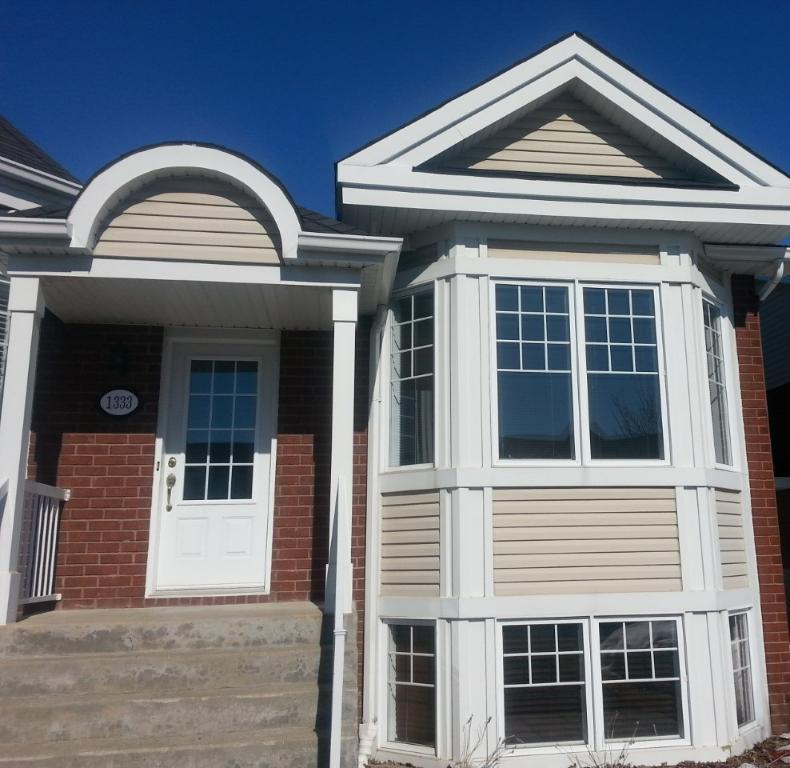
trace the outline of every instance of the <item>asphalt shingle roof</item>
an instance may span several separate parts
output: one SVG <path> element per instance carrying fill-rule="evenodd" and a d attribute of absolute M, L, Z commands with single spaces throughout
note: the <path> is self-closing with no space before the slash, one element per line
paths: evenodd
<path fill-rule="evenodd" d="M 4 117 L 0 115 L 0 156 L 43 172 L 74 182 L 79 182 L 75 177 L 31 140 L 22 133 Z"/>

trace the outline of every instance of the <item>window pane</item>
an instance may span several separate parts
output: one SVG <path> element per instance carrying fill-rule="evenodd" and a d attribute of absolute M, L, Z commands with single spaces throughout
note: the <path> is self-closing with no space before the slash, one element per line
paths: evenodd
<path fill-rule="evenodd" d="M 703 305 L 706 345 L 706 354 L 713 436 L 716 462 L 729 465 L 732 460 L 731 456 L 726 387 L 724 372 L 724 364 L 721 339 L 721 320 L 719 307 L 706 300 Z"/>
<path fill-rule="evenodd" d="M 535 624 L 503 627 L 505 707 L 505 741 L 512 744 L 530 744 L 585 742 L 587 737 L 584 656 L 582 649 L 582 625 L 576 624 Z M 520 652 L 517 656 L 508 655 L 510 652 Z"/>
<path fill-rule="evenodd" d="M 564 685 L 548 687 L 505 688 L 505 724 L 506 742 L 513 744 L 523 743 L 528 744 L 580 742 L 586 741 L 586 705 L 583 685 Z"/>
<path fill-rule="evenodd" d="M 433 336 L 433 290 L 426 290 L 394 301 L 391 352 L 390 435 L 390 462 L 394 467 L 420 463 L 430 463 L 433 459 L 433 422 L 434 418 L 433 389 L 434 357 Z M 513 325 L 518 339 L 517 317 Z"/>
<path fill-rule="evenodd" d="M 214 464 L 221 463 L 230 463 L 231 439 L 232 432 L 228 430 L 212 430 L 209 452 L 210 462 Z"/>
<path fill-rule="evenodd" d="M 498 375 L 499 427 L 499 457 L 507 459 L 536 458 L 574 458 L 571 402 L 572 388 L 570 373 L 529 373 L 500 371 Z"/>
<path fill-rule="evenodd" d="M 205 498 L 205 488 L 206 468 L 203 466 L 186 467 L 184 475 L 184 489 L 183 500 L 197 500 Z"/>
<path fill-rule="evenodd" d="M 389 740 L 429 746 L 435 746 L 435 657 L 433 653 L 435 643 L 433 626 L 396 624 L 389 627 L 390 635 L 389 665 L 390 673 L 389 734 Z"/>
<path fill-rule="evenodd" d="M 504 677 L 504 682 L 506 685 L 519 684 L 529 684 L 530 680 L 530 658 L 527 656 L 515 656 L 513 657 L 505 657 L 503 661 Z"/>
<path fill-rule="evenodd" d="M 502 628 L 503 640 L 503 649 L 505 654 L 512 653 L 527 653 L 529 649 L 528 644 L 528 626 L 506 626 Z"/>
<path fill-rule="evenodd" d="M 235 466 L 232 468 L 231 495 L 231 499 L 252 499 L 253 466 Z"/>
<path fill-rule="evenodd" d="M 609 315 L 630 315 L 629 291 L 621 289 L 607 289 L 607 310 Z"/>
<path fill-rule="evenodd" d="M 420 687 L 398 683 L 395 687 L 395 706 L 394 729 L 390 736 L 393 741 L 432 747 L 435 746 L 435 695 L 433 687 Z"/>
<path fill-rule="evenodd" d="M 586 340 L 589 342 L 604 342 L 608 341 L 607 325 L 605 317 L 585 317 L 585 326 Z"/>
<path fill-rule="evenodd" d="M 251 361 L 237 361 L 236 388 L 236 394 L 257 394 L 257 362 Z"/>
<path fill-rule="evenodd" d="M 600 655 L 601 661 L 605 738 L 625 740 L 669 736 L 682 736 L 682 721 L 679 652 L 677 648 L 677 626 L 675 621 L 643 621 L 605 622 L 598 625 L 602 651 Z"/>
<path fill-rule="evenodd" d="M 748 630 L 748 622 L 746 613 L 729 615 L 729 624 L 731 640 L 737 723 L 739 727 L 754 721 L 754 703 Z"/>
<path fill-rule="evenodd" d="M 622 374 L 588 374 L 591 450 L 593 458 L 614 459 L 663 459 L 663 440 L 659 384 L 658 376 L 646 375 L 633 376 Z"/>
<path fill-rule="evenodd" d="M 497 355 L 500 435 L 499 444 L 501 458 L 573 458 L 571 357 L 570 352 L 570 319 L 568 313 L 568 289 L 561 287 L 544 288 L 540 286 L 524 285 L 519 287 L 517 313 L 504 314 L 504 309 L 513 307 L 514 293 L 503 290 L 514 286 L 496 286 Z M 516 338 L 522 342 L 518 349 L 513 342 Z"/>
<path fill-rule="evenodd" d="M 190 377 L 190 393 L 197 394 L 209 394 L 211 390 L 212 366 L 212 361 L 208 360 L 194 360 L 191 362 Z"/>
<path fill-rule="evenodd" d="M 605 735 L 606 739 L 620 739 L 645 738 L 669 736 L 683 736 L 682 727 L 680 685 L 679 681 L 667 682 L 625 682 L 611 683 L 603 686 L 604 721 Z"/>
<path fill-rule="evenodd" d="M 585 314 L 595 314 L 602 315 L 606 313 L 606 307 L 605 292 L 603 289 L 589 288 L 585 288 L 583 293 L 584 297 Z"/>
<path fill-rule="evenodd" d="M 209 466 L 208 487 L 206 498 L 212 500 L 227 499 L 229 490 L 229 466 Z"/>

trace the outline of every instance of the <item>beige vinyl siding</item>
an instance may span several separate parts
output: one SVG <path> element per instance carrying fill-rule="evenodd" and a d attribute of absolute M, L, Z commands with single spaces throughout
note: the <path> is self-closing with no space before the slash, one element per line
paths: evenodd
<path fill-rule="evenodd" d="M 569 488 L 565 489 L 519 489 L 493 490 L 494 583 L 497 596 L 650 591 L 680 591 L 682 586 L 675 491 L 671 488 L 614 488 L 608 489 Z"/>
<path fill-rule="evenodd" d="M 689 180 L 689 175 L 660 156 L 569 93 L 565 93 L 529 112 L 500 131 L 458 151 L 446 153 L 437 164 L 446 169 L 458 170 L 467 169 L 522 173 L 536 173 L 643 179 Z"/>
<path fill-rule="evenodd" d="M 276 264 L 280 262 L 281 245 L 277 228 L 268 211 L 260 206 L 251 196 L 231 186 L 213 180 L 193 178 L 159 181 L 139 191 L 122 203 L 109 219 L 98 239 L 94 254 L 98 256 Z"/>
<path fill-rule="evenodd" d="M 382 497 L 381 568 L 381 586 L 380 591 L 382 596 L 438 596 L 440 581 L 440 547 L 439 494 L 437 490 L 433 492 L 386 495 Z"/>
<path fill-rule="evenodd" d="M 657 246 L 600 244 L 558 243 L 503 240 L 489 240 L 487 246 L 488 258 L 545 260 L 552 261 L 591 261 L 607 263 L 630 263 L 660 265 L 660 254 Z"/>
<path fill-rule="evenodd" d="M 725 589 L 733 589 L 749 586 L 741 498 L 740 492 L 716 489 L 715 495 L 723 585 Z"/>

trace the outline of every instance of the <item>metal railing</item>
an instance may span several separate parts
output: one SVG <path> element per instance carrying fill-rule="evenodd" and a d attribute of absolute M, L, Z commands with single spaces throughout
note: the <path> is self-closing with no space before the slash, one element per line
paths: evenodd
<path fill-rule="evenodd" d="M 63 504 L 70 498 L 70 491 L 26 479 L 25 483 L 22 528 L 19 555 L 19 570 L 22 578 L 19 604 L 25 604 L 56 600 L 60 597 L 53 592 L 59 524 Z"/>

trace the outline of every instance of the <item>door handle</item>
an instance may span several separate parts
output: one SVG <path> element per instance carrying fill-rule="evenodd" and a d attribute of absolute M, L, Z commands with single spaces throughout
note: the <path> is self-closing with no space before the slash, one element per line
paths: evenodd
<path fill-rule="evenodd" d="M 166 511 L 171 511 L 172 509 L 171 497 L 172 491 L 176 481 L 176 477 L 174 473 L 167 474 L 166 480 L 167 496 Z"/>

